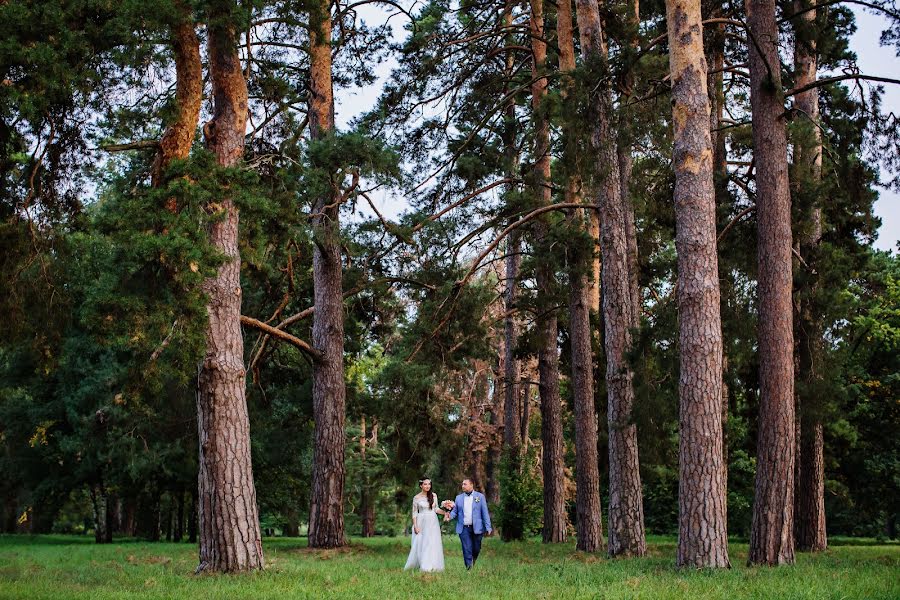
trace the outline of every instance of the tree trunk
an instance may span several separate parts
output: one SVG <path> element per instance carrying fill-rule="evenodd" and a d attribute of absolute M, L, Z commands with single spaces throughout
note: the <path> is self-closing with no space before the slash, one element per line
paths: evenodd
<path fill-rule="evenodd" d="M 530 441 L 529 431 L 530 417 L 531 383 L 529 378 L 531 373 L 527 373 L 522 389 L 521 400 L 522 408 L 521 413 L 517 416 L 519 420 L 520 434 L 520 438 L 522 441 L 522 447 L 526 449 Z"/>
<path fill-rule="evenodd" d="M 284 526 L 283 535 L 289 537 L 299 537 L 300 533 L 300 523 L 298 518 L 296 514 L 289 514 L 287 522 Z"/>
<path fill-rule="evenodd" d="M 632 420 L 634 398 L 633 373 L 626 361 L 626 354 L 631 344 L 631 331 L 637 324 L 633 301 L 628 252 L 626 213 L 621 194 L 615 134 L 613 130 L 611 93 L 608 84 L 600 84 L 591 103 L 591 149 L 594 155 L 596 191 L 600 220 L 600 241 L 602 265 L 602 300 L 608 405 L 610 493 L 608 541 L 609 555 L 614 556 L 644 556 L 646 550 L 636 428 Z M 606 47 L 603 41 L 597 0 L 577 0 L 577 14 L 582 50 L 589 67 L 599 79 L 608 72 Z"/>
<path fill-rule="evenodd" d="M 724 94 L 724 70 L 725 28 L 724 22 L 707 26 L 704 30 L 704 45 L 708 71 L 707 80 L 707 92 L 710 104 L 710 119 L 709 124 L 713 149 L 713 172 L 717 206 L 728 200 L 727 187 L 727 158 L 726 135 L 725 131 L 718 131 L 724 112 L 725 101 Z M 720 17 L 722 12 L 722 4 L 713 0 L 702 0 L 701 11 L 703 19 Z"/>
<path fill-rule="evenodd" d="M 722 342 L 716 235 L 716 212 L 713 176 L 713 147 L 710 135 L 710 108 L 706 85 L 707 71 L 703 48 L 700 0 L 670 0 L 666 3 L 673 102 L 675 194 L 677 236 L 680 370 L 679 385 L 680 440 L 679 449 L 679 532 L 676 564 L 680 567 L 729 567 L 722 433 Z"/>
<path fill-rule="evenodd" d="M 520 399 L 519 380 L 519 362 L 515 355 L 518 336 L 518 326 L 516 316 L 513 312 L 516 305 L 519 271 L 521 260 L 521 238 L 514 230 L 507 239 L 505 273 L 506 277 L 504 299 L 505 316 L 504 321 L 504 421 L 505 425 L 503 442 L 508 456 L 517 456 L 521 445 L 521 439 L 517 425 Z"/>
<path fill-rule="evenodd" d="M 487 393 L 490 403 L 488 414 L 491 426 L 491 432 L 487 449 L 486 464 L 486 478 L 485 495 L 490 505 L 495 506 L 499 505 L 500 497 L 500 465 L 503 445 L 502 434 L 504 430 L 504 407 L 505 399 L 503 394 L 499 393 L 500 383 L 503 379 L 500 375 L 501 367 L 498 356 L 498 363 L 493 364 L 490 373 L 491 380 L 489 384 L 490 389 Z"/>
<path fill-rule="evenodd" d="M 374 493 L 368 480 L 368 476 L 364 474 L 363 477 L 361 494 L 359 508 L 359 515 L 361 519 L 361 535 L 366 538 L 374 536 L 375 525 L 374 510 Z M 368 443 L 365 414 L 361 417 L 360 430 L 361 428 L 360 440 L 360 449 L 361 461 L 365 473 L 367 453 L 367 445 Z"/>
<path fill-rule="evenodd" d="M 188 523 L 188 541 L 193 544 L 197 542 L 198 528 L 198 500 L 196 491 L 191 491 L 191 502 L 190 517 Z"/>
<path fill-rule="evenodd" d="M 161 494 L 154 489 L 149 494 L 145 495 L 144 499 L 141 503 L 139 515 L 138 535 L 145 538 L 150 541 L 155 542 L 160 541 L 161 501 Z"/>
<path fill-rule="evenodd" d="M 344 323 L 339 219 L 341 190 L 335 174 L 331 174 L 331 193 L 321 195 L 317 200 L 312 221 L 315 243 L 313 251 L 314 304 L 312 335 L 314 347 L 322 353 L 321 358 L 313 363 L 313 402 L 315 429 L 311 499 L 309 523 L 309 546 L 313 548 L 335 548 L 346 544 L 343 509 L 345 426 Z M 309 106 L 311 138 L 317 141 L 326 139 L 334 131 L 334 110 L 332 79 L 331 28 L 330 2 L 319 2 L 310 12 L 310 45 L 311 85 Z"/>
<path fill-rule="evenodd" d="M 216 208 L 220 217 L 209 225 L 209 241 L 226 258 L 214 277 L 206 281 L 208 323 L 206 333 L 206 353 L 199 376 L 197 400 L 198 409 L 199 459 L 198 513 L 200 535 L 198 571 L 232 572 L 263 568 L 264 564 L 255 488 L 252 469 L 248 412 L 245 397 L 245 371 L 240 323 L 241 295 L 238 231 L 239 215 L 232 198 L 226 196 L 218 202 Z M 213 118 L 204 128 L 207 146 L 214 154 L 220 167 L 236 167 L 242 160 L 248 111 L 247 88 L 237 51 L 234 19 L 235 6 L 210 13 L 208 46 L 209 68 L 214 104 Z"/>
<path fill-rule="evenodd" d="M 138 504 L 137 499 L 138 498 L 130 497 L 126 503 L 125 510 L 125 514 L 123 526 L 124 531 L 122 532 L 129 537 L 136 537 L 136 513 Z"/>
<path fill-rule="evenodd" d="M 163 183 L 162 178 L 165 170 L 173 160 L 187 158 L 193 143 L 198 124 L 203 92 L 203 77 L 199 43 L 190 9 L 182 1 L 178 0 L 175 7 L 178 20 L 170 26 L 171 42 L 176 66 L 176 101 L 174 118 L 169 122 L 163 135 L 160 140 L 159 149 L 151 171 L 151 179 L 153 187 L 158 187 Z M 176 198 L 169 198 L 166 208 L 174 213 L 177 209 Z"/>
<path fill-rule="evenodd" d="M 176 495 L 176 521 L 173 539 L 174 542 L 181 542 L 184 534 L 185 510 L 184 491 L 183 489 L 179 489 Z"/>
<path fill-rule="evenodd" d="M 794 102 L 802 118 L 810 120 L 812 138 L 804 137 L 795 146 L 795 170 L 799 175 L 798 180 L 811 182 L 814 191 L 808 229 L 801 238 L 800 251 L 814 280 L 806 287 L 810 293 L 798 299 L 797 329 L 798 376 L 804 384 L 798 397 L 799 414 L 795 416 L 799 423 L 799 452 L 797 457 L 795 501 L 795 539 L 798 550 L 818 552 L 827 549 L 824 501 L 824 451 L 823 428 L 819 399 L 816 392 L 821 388 L 823 326 L 816 295 L 819 285 L 815 278 L 818 249 L 822 235 L 822 210 L 817 191 L 821 179 L 822 157 L 821 133 L 819 129 L 819 107 L 818 88 L 796 94 Z M 815 81 L 817 77 L 817 56 L 816 23 L 817 9 L 807 11 L 796 17 L 794 54 L 796 78 L 795 85 L 799 87 Z M 810 0 L 795 0 L 794 11 L 799 12 L 809 7 Z"/>
<path fill-rule="evenodd" d="M 90 485 L 90 492 L 92 503 L 95 528 L 95 542 L 99 544 L 111 543 L 112 539 L 112 532 L 110 528 L 111 522 L 111 512 L 108 495 L 104 485 L 101 481 Z"/>
<path fill-rule="evenodd" d="M 518 426 L 520 395 L 520 366 L 516 354 L 518 343 L 518 319 L 515 313 L 518 290 L 518 281 L 521 262 L 521 238 L 518 230 L 513 230 L 507 238 L 505 263 L 504 318 L 504 347 L 503 364 L 504 368 L 503 441 L 506 453 L 511 459 L 518 456 L 522 441 Z M 508 79 L 504 92 L 510 96 L 504 110 L 504 127 L 502 136 L 504 148 L 504 170 L 506 178 L 514 178 L 518 175 L 519 153 L 516 141 L 517 133 L 516 102 L 515 94 L 508 94 L 515 67 L 515 54 L 507 50 L 504 75 Z M 512 26 L 512 0 L 507 0 L 504 10 L 503 21 L 505 27 Z M 506 191 L 510 198 L 516 191 L 517 183 L 510 183 Z M 516 42 L 514 34 L 508 34 L 506 43 L 508 47 Z M 511 215 L 510 222 L 515 221 L 516 217 Z M 515 209 L 515 204 L 510 204 L 511 211 Z"/>
<path fill-rule="evenodd" d="M 166 504 L 166 508 L 164 520 L 165 526 L 165 538 L 166 542 L 172 542 L 173 534 L 173 529 L 174 513 L 172 503 L 172 497 L 170 492 L 168 501 Z"/>
<path fill-rule="evenodd" d="M 6 498 L 4 503 L 3 522 L 3 533 L 10 534 L 15 533 L 17 529 L 18 511 L 18 501 L 16 491 L 8 488 Z"/>
<path fill-rule="evenodd" d="M 827 542 L 824 503 L 824 446 L 823 425 L 820 419 L 809 424 L 805 423 L 801 433 L 802 446 L 801 451 L 802 460 L 799 476 L 798 486 L 801 490 L 797 507 L 798 511 L 796 525 L 796 542 L 799 550 L 817 552 L 827 550 Z"/>
<path fill-rule="evenodd" d="M 564 542 L 566 538 L 566 528 L 563 451 L 557 341 L 557 316 L 552 296 L 555 285 L 554 266 L 547 261 L 542 261 L 537 265 L 536 274 L 539 301 L 538 305 L 537 334 L 539 341 L 538 355 L 542 425 L 542 458 L 544 489 L 544 508 L 543 541 L 547 543 Z M 535 125 L 534 160 L 534 178 L 535 194 L 540 206 L 551 204 L 550 173 L 550 133 L 547 109 L 544 105 L 547 96 L 548 82 L 546 77 L 538 77 L 545 74 L 547 46 L 544 36 L 543 0 L 531 0 L 530 28 L 533 59 L 532 70 L 535 81 L 532 85 L 532 106 Z M 547 219 L 542 218 L 535 222 L 535 247 L 541 247 L 546 243 L 549 225 Z"/>
<path fill-rule="evenodd" d="M 639 323 L 641 307 L 639 279 L 640 272 L 638 258 L 637 235 L 634 206 L 630 192 L 630 186 L 633 167 L 631 135 L 624 126 L 618 129 L 617 156 L 620 178 L 619 185 L 622 205 L 625 217 L 625 230 L 629 276 L 629 289 L 636 327 Z M 626 16 L 629 28 L 629 44 L 632 51 L 636 53 L 640 51 L 638 34 L 639 26 L 639 0 L 629 0 Z M 625 74 L 624 90 L 620 100 L 620 105 L 624 105 L 630 99 L 634 76 L 629 69 Z M 629 119 L 629 113 L 626 108 L 620 118 Z"/>
<path fill-rule="evenodd" d="M 726 214 L 726 205 L 730 205 L 731 200 L 728 187 L 726 132 L 718 130 L 723 117 L 725 104 L 723 75 L 725 42 L 725 24 L 719 23 L 704 28 L 704 50 L 706 54 L 707 67 L 712 66 L 712 70 L 717 72 L 707 74 L 707 92 L 710 104 L 710 120 L 709 124 L 713 151 L 713 179 L 715 191 L 715 203 L 720 214 Z M 728 447 L 727 426 L 729 411 L 729 391 L 725 374 L 728 370 L 728 357 L 723 346 L 722 365 L 722 394 L 721 398 L 722 434 L 722 457 L 723 479 L 726 491 L 728 487 Z M 723 4 L 710 0 L 702 0 L 701 5 L 701 17 L 705 19 L 721 16 Z M 720 300 L 720 307 L 728 302 Z M 727 501 L 725 511 L 727 525 Z"/>
<path fill-rule="evenodd" d="M 122 498 L 117 495 L 110 495 L 110 530 L 111 534 L 121 534 L 123 531 L 122 524 L 122 513 L 123 505 Z"/>
<path fill-rule="evenodd" d="M 591 302 L 590 298 L 591 288 L 589 278 L 592 272 L 593 237 L 589 246 L 584 247 L 582 235 L 573 233 L 574 243 L 568 247 L 570 281 L 569 308 L 573 404 L 575 417 L 576 471 L 576 549 L 587 552 L 595 552 L 603 548 L 598 451 L 597 417 L 595 406 L 590 316 Z M 571 0 L 559 0 L 557 18 L 560 71 L 562 75 L 561 91 L 564 111 L 571 103 L 571 73 L 575 68 L 575 57 Z M 576 166 L 577 148 L 575 134 L 571 125 L 563 124 L 563 160 L 565 171 L 565 203 L 581 203 L 580 184 L 577 178 Z M 575 230 L 589 236 L 589 219 L 583 210 L 572 211 L 569 221 Z"/>
<path fill-rule="evenodd" d="M 756 482 L 748 561 L 752 564 L 788 564 L 794 562 L 793 523 L 794 459 L 794 378 L 791 292 L 792 288 L 791 205 L 788 185 L 786 132 L 783 117 L 784 108 L 774 0 L 747 0 L 748 34 L 756 43 L 750 43 L 751 98 L 754 159 L 756 170 L 758 238 L 758 335 L 760 392 Z"/>

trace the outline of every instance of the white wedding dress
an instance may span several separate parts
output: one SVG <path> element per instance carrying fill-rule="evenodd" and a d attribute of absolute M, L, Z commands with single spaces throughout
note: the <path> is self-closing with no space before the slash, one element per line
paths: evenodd
<path fill-rule="evenodd" d="M 413 528 L 411 549 L 404 570 L 417 568 L 426 572 L 444 571 L 444 555 L 442 545 L 441 531 L 438 516 L 433 510 L 438 507 L 438 497 L 434 495 L 434 507 L 430 507 L 427 497 L 415 497 L 413 501 L 412 514 L 413 519 L 419 530 L 418 535 Z"/>

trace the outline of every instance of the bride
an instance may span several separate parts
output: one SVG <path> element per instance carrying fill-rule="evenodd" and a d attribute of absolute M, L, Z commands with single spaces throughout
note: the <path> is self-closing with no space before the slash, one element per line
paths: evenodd
<path fill-rule="evenodd" d="M 443 552 L 440 526 L 437 515 L 446 515 L 445 511 L 441 510 L 438 505 L 438 501 L 432 490 L 431 479 L 424 478 L 419 481 L 421 492 L 414 497 L 412 509 L 412 519 L 413 529 L 411 549 L 404 570 L 417 568 L 424 572 L 444 571 L 444 556 Z"/>

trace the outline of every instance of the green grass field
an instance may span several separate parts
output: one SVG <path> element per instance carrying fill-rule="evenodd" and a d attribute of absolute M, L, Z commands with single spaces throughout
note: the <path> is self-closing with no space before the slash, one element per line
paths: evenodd
<path fill-rule="evenodd" d="M 126 540 L 99 547 L 88 537 L 60 536 L 0 536 L 0 598 L 54 599 L 75 598 L 188 598 L 192 600 L 246 598 L 341 598 L 364 599 L 422 598 L 429 600 L 469 598 L 691 598 L 829 598 L 900 599 L 900 544 L 856 539 L 833 539 L 830 551 L 819 555 L 799 554 L 796 566 L 776 568 L 749 568 L 745 565 L 747 544 L 731 544 L 732 570 L 716 572 L 678 572 L 674 568 L 675 539 L 666 537 L 652 537 L 649 558 L 611 561 L 603 557 L 576 553 L 572 544 L 547 546 L 535 541 L 505 544 L 496 539 L 486 539 L 481 559 L 473 572 L 464 571 L 457 537 L 444 536 L 447 571 L 438 575 L 402 571 L 409 545 L 407 538 L 355 539 L 350 547 L 339 551 L 313 552 L 305 548 L 305 539 L 274 538 L 265 542 L 267 566 L 265 572 L 242 575 L 192 575 L 197 562 L 195 546 L 188 544 L 146 543 Z"/>

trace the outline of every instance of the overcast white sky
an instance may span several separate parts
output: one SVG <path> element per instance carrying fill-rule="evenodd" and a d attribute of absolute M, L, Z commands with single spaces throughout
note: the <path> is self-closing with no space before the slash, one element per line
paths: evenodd
<path fill-rule="evenodd" d="M 863 73 L 888 77 L 900 78 L 900 62 L 893 48 L 879 46 L 880 33 L 883 27 L 884 18 L 858 7 L 854 7 L 858 29 L 851 41 L 851 47 L 857 54 L 860 69 Z M 897 250 L 900 239 L 900 194 L 881 189 L 880 197 L 875 206 L 875 212 L 883 221 L 875 246 L 884 250 L 890 249 Z M 884 110 L 900 115 L 900 85 L 886 85 L 883 106 Z"/>
<path fill-rule="evenodd" d="M 881 31 L 884 26 L 884 18 L 861 7 L 851 6 L 856 16 L 858 29 L 851 40 L 851 49 L 857 53 L 859 67 L 863 73 L 900 79 L 900 61 L 892 47 L 880 47 L 879 40 Z M 881 218 L 883 223 L 875 246 L 880 249 L 897 251 L 900 243 L 900 194 L 881 189 L 879 199 L 875 205 L 875 214 Z M 351 119 L 369 109 L 377 97 L 379 84 L 362 89 L 341 90 L 336 96 L 336 118 L 338 127 L 345 128 Z M 388 218 L 394 218 L 405 209 L 405 203 L 402 199 L 379 196 L 373 198 Z M 883 109 L 900 115 L 900 86 L 887 84 L 885 90 Z M 384 13 L 372 5 L 361 7 L 360 14 L 363 19 L 371 23 L 382 20 Z M 404 17 L 396 16 L 391 21 L 395 35 L 402 40 Z M 382 78 L 387 76 L 393 63 L 381 65 L 379 72 Z"/>

